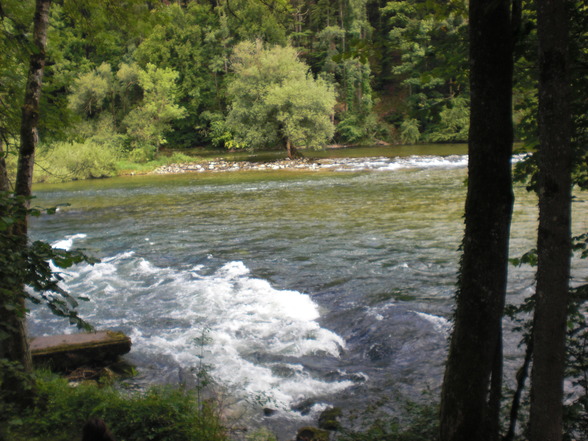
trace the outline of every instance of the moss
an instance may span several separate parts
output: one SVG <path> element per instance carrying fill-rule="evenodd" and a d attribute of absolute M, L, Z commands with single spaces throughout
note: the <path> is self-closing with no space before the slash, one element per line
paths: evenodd
<path fill-rule="evenodd" d="M 296 441 L 329 441 L 330 436 L 328 431 L 314 427 L 308 426 L 307 427 L 303 427 L 298 430 L 296 437 Z"/>
<path fill-rule="evenodd" d="M 321 413 L 318 420 L 318 425 L 320 429 L 335 431 L 339 430 L 341 427 L 339 420 L 342 414 L 341 408 L 337 407 L 330 407 Z"/>

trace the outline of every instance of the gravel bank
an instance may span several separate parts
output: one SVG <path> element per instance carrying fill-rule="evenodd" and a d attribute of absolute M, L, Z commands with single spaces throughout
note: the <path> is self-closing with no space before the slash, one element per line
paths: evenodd
<path fill-rule="evenodd" d="M 331 166 L 329 159 L 314 160 L 314 159 L 303 158 L 301 159 L 286 159 L 267 162 L 229 161 L 219 160 L 207 162 L 171 164 L 159 167 L 152 172 L 154 174 L 174 174 L 190 172 L 212 172 L 231 171 L 254 170 L 270 170 L 293 169 L 302 169 L 317 170 L 322 168 Z"/>

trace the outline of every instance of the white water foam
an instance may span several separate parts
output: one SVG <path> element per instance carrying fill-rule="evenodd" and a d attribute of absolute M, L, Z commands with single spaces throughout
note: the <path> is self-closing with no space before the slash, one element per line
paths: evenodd
<path fill-rule="evenodd" d="M 59 241 L 54 242 L 52 245 L 53 248 L 67 250 L 65 251 L 71 250 L 72 245 L 73 247 L 73 242 L 77 239 L 82 239 L 87 237 L 87 235 L 85 234 L 76 234 L 74 235 L 70 235 L 66 236 L 66 238 Z"/>
<path fill-rule="evenodd" d="M 321 160 L 321 168 L 333 169 L 337 171 L 360 171 L 364 170 L 383 171 L 391 171 L 403 169 L 446 169 L 465 168 L 468 164 L 468 155 L 450 155 L 446 156 L 424 155 L 412 155 L 414 156 L 398 157 L 353 158 L 327 159 Z M 522 160 L 526 157 L 523 153 L 512 157 L 513 164 Z"/>
<path fill-rule="evenodd" d="M 334 169 L 337 171 L 358 171 L 362 170 L 389 171 L 412 168 L 419 169 L 442 168 L 462 168 L 467 166 L 468 159 L 467 155 L 452 155 L 450 156 L 418 156 L 398 157 L 352 158 L 325 160 L 321 161 L 321 167 Z"/>
<path fill-rule="evenodd" d="M 351 385 L 350 381 L 330 382 L 312 377 L 296 359 L 300 357 L 317 355 L 338 358 L 346 343 L 342 338 L 318 324 L 319 308 L 308 295 L 295 291 L 274 289 L 268 281 L 253 277 L 243 262 L 230 262 L 208 275 L 202 266 L 186 269 L 160 268 L 130 251 L 103 260 L 93 266 L 81 264 L 63 272 L 65 288 L 75 295 L 85 295 L 91 300 L 80 305 L 80 315 L 98 328 L 119 328 L 129 333 L 133 341 L 133 353 L 144 359 L 166 360 L 184 370 L 197 369 L 204 363 L 211 366 L 210 374 L 219 382 L 243 393 L 243 398 L 266 397 L 276 408 L 287 409 L 295 402 L 342 390 Z M 54 245 L 69 249 L 75 240 L 87 237 L 81 234 L 70 236 Z M 30 319 L 42 328 L 45 319 L 40 310 L 34 310 Z M 64 332 L 66 329 L 50 329 L 44 332 Z"/>
<path fill-rule="evenodd" d="M 451 329 L 451 325 L 449 321 L 442 317 L 417 311 L 413 311 L 419 316 L 432 324 L 435 330 L 440 333 L 446 337 L 448 337 Z"/>

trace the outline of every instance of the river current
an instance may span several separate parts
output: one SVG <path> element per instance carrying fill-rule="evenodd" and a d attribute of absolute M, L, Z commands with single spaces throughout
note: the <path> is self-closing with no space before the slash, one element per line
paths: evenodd
<path fill-rule="evenodd" d="M 187 383 L 203 365 L 215 380 L 228 388 L 232 396 L 259 407 L 258 418 L 268 423 L 289 421 L 296 425 L 312 420 L 330 404 L 361 411 L 369 406 L 393 413 L 407 400 L 420 400 L 428 390 L 432 400 L 441 383 L 463 227 L 463 213 L 467 157 L 462 154 L 397 157 L 391 154 L 380 157 L 343 159 L 311 171 L 258 171 L 134 177 L 36 187 L 36 205 L 48 206 L 66 203 L 56 214 L 32 220 L 31 235 L 61 248 L 81 248 L 102 261 L 92 266 L 82 264 L 63 272 L 64 284 L 72 294 L 90 298 L 80 306 L 80 315 L 100 329 L 119 329 L 132 337 L 133 348 L 127 359 L 138 367 L 137 383 Z M 516 257 L 534 246 L 537 213 L 535 197 L 517 187 L 510 254 Z M 32 335 L 76 332 L 44 309 L 33 308 L 28 326 Z M 533 270 L 512 267 L 509 285 L 509 300 L 516 302 L 533 291 Z M 579 199 L 575 205 L 575 233 L 587 231 L 587 204 Z M 515 338 L 506 346 L 507 363 L 515 364 L 519 355 Z M 576 280 L 587 279 L 586 261 L 574 263 Z M 262 407 L 276 411 L 263 417 Z"/>

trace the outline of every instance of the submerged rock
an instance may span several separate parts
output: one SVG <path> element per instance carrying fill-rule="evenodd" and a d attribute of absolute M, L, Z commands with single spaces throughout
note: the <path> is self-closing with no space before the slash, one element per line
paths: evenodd
<path fill-rule="evenodd" d="M 341 427 L 341 423 L 338 421 L 342 414 L 342 409 L 338 407 L 329 407 L 320 414 L 318 421 L 318 428 L 331 431 L 338 431 Z"/>
<path fill-rule="evenodd" d="M 312 407 L 317 403 L 313 400 L 311 399 L 307 399 L 303 401 L 295 404 L 291 406 L 291 410 L 298 412 L 303 416 L 309 415 L 311 411 Z"/>
<path fill-rule="evenodd" d="M 277 412 L 277 410 L 276 409 L 268 408 L 263 408 L 263 413 L 265 417 L 270 417 L 276 414 Z"/>
<path fill-rule="evenodd" d="M 44 365 L 59 371 L 71 370 L 84 365 L 92 365 L 113 362 L 120 356 L 129 352 L 132 344 L 130 338 L 121 332 L 105 331 L 98 332 L 38 337 L 31 339 L 30 346 L 34 365 Z"/>
<path fill-rule="evenodd" d="M 329 441 L 330 436 L 328 431 L 327 431 L 314 427 L 307 426 L 309 427 L 304 427 L 299 429 L 296 436 L 296 441 Z"/>

